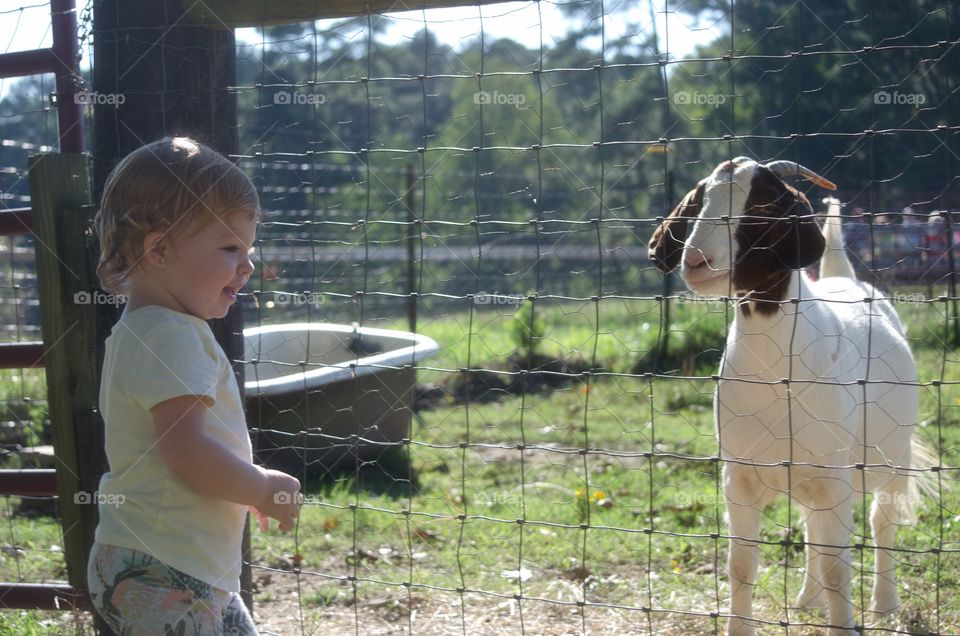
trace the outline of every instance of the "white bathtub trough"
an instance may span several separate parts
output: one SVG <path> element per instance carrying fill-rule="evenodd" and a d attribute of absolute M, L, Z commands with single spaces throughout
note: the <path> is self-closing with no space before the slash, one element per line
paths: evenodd
<path fill-rule="evenodd" d="M 290 323 L 245 329 L 245 389 L 247 400 L 247 418 L 259 459 L 268 465 L 293 470 L 328 468 L 357 460 L 366 461 L 376 458 L 409 437 L 412 397 L 415 380 L 414 367 L 440 349 L 432 338 L 407 332 L 324 323 Z"/>

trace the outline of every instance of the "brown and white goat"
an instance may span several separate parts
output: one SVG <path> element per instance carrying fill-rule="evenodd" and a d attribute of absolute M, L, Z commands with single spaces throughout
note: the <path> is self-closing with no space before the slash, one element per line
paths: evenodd
<path fill-rule="evenodd" d="M 910 472 L 919 459 L 929 462 L 929 455 L 912 437 L 918 410 L 918 390 L 915 364 L 894 308 L 869 285 L 856 280 L 842 243 L 838 201 L 832 200 L 823 232 L 805 195 L 782 180 L 785 176 L 798 175 L 832 191 L 834 184 L 796 163 L 779 161 L 764 165 L 741 156 L 721 164 L 689 193 L 656 230 L 650 242 L 650 257 L 664 273 L 680 266 L 683 279 L 693 292 L 729 297 L 735 304 L 716 389 L 714 406 L 730 530 L 728 563 L 731 597 L 727 634 L 753 634 L 752 594 L 758 567 L 761 511 L 781 493 L 794 498 L 805 523 L 806 568 L 799 606 L 828 608 L 830 636 L 852 634 L 856 619 L 851 598 L 851 534 L 854 530 L 853 506 L 865 492 L 874 493 L 870 517 L 876 552 L 871 611 L 884 613 L 899 606 L 893 556 L 895 525 L 912 516 L 919 478 Z M 822 256 L 820 280 L 813 281 L 803 270 Z"/>

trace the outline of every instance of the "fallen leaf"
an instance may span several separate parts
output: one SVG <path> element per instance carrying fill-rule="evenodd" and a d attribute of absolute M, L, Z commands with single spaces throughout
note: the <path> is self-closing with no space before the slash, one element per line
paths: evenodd
<path fill-rule="evenodd" d="M 436 532 L 420 528 L 414 528 L 412 531 L 413 536 L 424 541 L 432 542 L 441 541 L 443 540 L 442 535 Z"/>
<path fill-rule="evenodd" d="M 521 568 L 518 570 L 506 570 L 501 572 L 501 577 L 509 579 L 513 579 L 525 582 L 529 580 L 532 576 L 532 572 L 526 568 Z"/>

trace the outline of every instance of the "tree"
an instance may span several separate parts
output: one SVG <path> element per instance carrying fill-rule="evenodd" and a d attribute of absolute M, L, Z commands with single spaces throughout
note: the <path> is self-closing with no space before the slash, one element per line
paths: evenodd
<path fill-rule="evenodd" d="M 683 61 L 674 75 L 674 86 L 690 95 L 714 97 L 714 101 L 682 104 L 693 136 L 715 138 L 733 134 L 741 140 L 726 147 L 715 143 L 704 161 L 708 166 L 730 154 L 750 155 L 759 159 L 790 158 L 827 173 L 853 196 L 868 190 L 878 211 L 898 210 L 908 203 L 930 203 L 950 184 L 957 146 L 952 136 L 936 127 L 950 124 L 949 115 L 955 111 L 954 84 L 960 52 L 948 43 L 958 40 L 958 27 L 945 4 L 931 1 L 880 6 L 865 0 L 838 2 L 754 2 L 738 5 L 731 14 L 725 3 L 701 0 L 689 5 L 691 11 L 725 11 L 733 31 L 698 52 L 701 61 Z"/>

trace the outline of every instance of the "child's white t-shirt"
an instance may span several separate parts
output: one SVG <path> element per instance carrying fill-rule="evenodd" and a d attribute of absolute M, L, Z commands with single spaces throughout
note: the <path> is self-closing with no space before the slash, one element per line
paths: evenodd
<path fill-rule="evenodd" d="M 209 397 L 204 432 L 244 460 L 252 463 L 251 447 L 237 384 L 229 362 L 205 321 L 200 318 L 158 306 L 147 306 L 123 314 L 107 339 L 100 394 L 100 407 L 105 423 L 105 445 L 110 471 L 102 476 L 98 498 L 100 518 L 95 541 L 145 552 L 169 566 L 225 591 L 238 592 L 241 563 L 241 540 L 246 517 L 246 506 L 197 494 L 171 472 L 160 455 L 150 408 L 166 400 L 186 394 Z"/>

